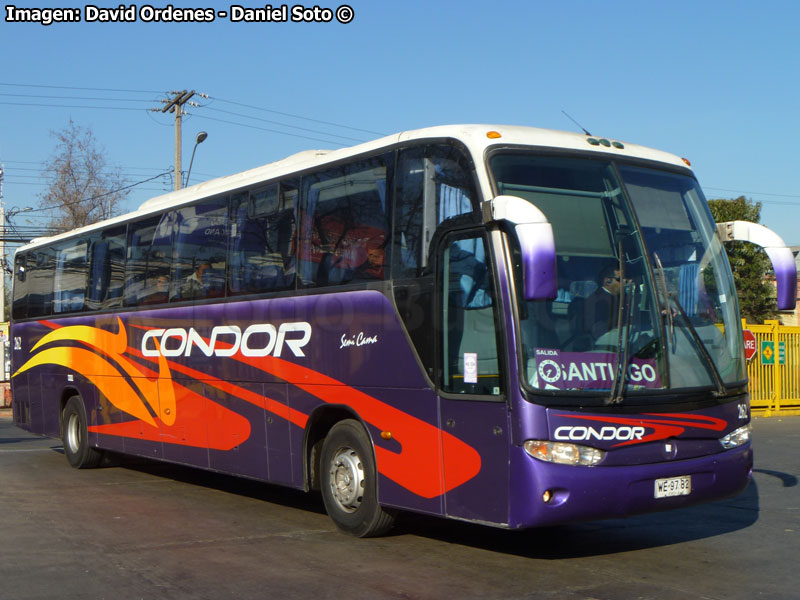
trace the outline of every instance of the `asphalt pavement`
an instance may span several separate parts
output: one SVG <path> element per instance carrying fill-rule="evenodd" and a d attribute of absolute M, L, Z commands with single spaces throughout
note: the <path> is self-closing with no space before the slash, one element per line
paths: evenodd
<path fill-rule="evenodd" d="M 800 588 L 800 458 L 800 417 L 754 419 L 755 468 L 753 481 L 740 496 L 710 504 L 657 514 L 517 532 L 511 532 L 418 515 L 402 515 L 391 534 L 376 539 L 358 539 L 339 533 L 325 514 L 319 496 L 237 478 L 138 459 L 124 459 L 117 464 L 87 471 L 69 468 L 59 441 L 33 436 L 15 427 L 8 410 L 0 410 L 0 600 L 169 598 L 219 600 L 224 598 L 403 599 L 591 599 L 595 600 L 796 599 Z"/>

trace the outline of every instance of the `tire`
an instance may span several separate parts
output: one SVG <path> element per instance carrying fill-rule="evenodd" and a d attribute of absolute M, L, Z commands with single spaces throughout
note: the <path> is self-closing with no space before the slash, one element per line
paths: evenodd
<path fill-rule="evenodd" d="M 359 422 L 351 419 L 339 422 L 330 431 L 323 444 L 320 465 L 321 489 L 326 511 L 340 530 L 358 537 L 370 537 L 382 535 L 393 526 L 396 513 L 383 508 L 378 504 L 377 493 L 377 475 L 372 444 L 365 430 Z"/>
<path fill-rule="evenodd" d="M 72 467 L 80 469 L 96 467 L 102 462 L 103 452 L 89 446 L 86 412 L 81 397 L 76 395 L 69 398 L 62 412 L 61 430 L 65 456 Z"/>

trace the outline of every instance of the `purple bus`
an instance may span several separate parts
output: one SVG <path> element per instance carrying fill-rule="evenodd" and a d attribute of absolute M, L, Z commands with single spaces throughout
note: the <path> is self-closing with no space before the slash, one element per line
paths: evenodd
<path fill-rule="evenodd" d="M 761 226 L 739 222 L 715 225 L 689 163 L 672 155 L 618 141 L 527 127 L 440 126 L 406 132 L 340 151 L 308 151 L 260 168 L 194 186 L 147 201 L 135 212 L 21 247 L 15 256 L 11 327 L 14 419 L 19 428 L 62 439 L 66 458 L 74 468 L 97 467 L 106 451 L 146 457 L 321 492 L 327 512 L 340 529 L 358 536 L 379 535 L 389 529 L 398 511 L 412 511 L 514 529 L 672 509 L 740 493 L 751 477 L 750 415 L 741 325 L 733 282 L 722 241 L 741 238 L 765 246 L 774 262 L 780 307 L 793 301 L 797 270 L 781 238 Z"/>

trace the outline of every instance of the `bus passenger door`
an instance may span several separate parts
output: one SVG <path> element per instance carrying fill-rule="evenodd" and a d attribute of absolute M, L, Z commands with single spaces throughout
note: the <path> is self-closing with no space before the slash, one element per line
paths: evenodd
<path fill-rule="evenodd" d="M 497 323 L 501 322 L 497 309 L 494 278 L 488 256 L 488 242 L 483 231 L 474 230 L 446 233 L 438 248 L 440 352 L 439 356 L 440 412 L 443 446 L 445 489 L 445 509 L 448 516 L 477 521 L 502 524 L 508 522 L 509 433 L 507 404 L 505 400 L 501 375 Z"/>

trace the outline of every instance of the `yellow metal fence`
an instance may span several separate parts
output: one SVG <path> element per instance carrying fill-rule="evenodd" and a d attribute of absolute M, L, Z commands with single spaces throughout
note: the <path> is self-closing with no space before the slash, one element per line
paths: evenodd
<path fill-rule="evenodd" d="M 762 324 L 748 324 L 743 320 L 743 328 L 752 332 L 755 337 L 755 355 L 747 362 L 751 408 L 754 415 L 766 416 L 787 415 L 800 415 L 800 327 L 784 326 L 777 321 L 766 321 Z"/>

